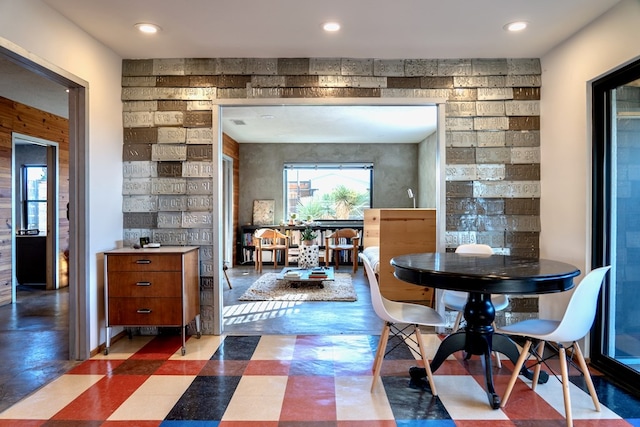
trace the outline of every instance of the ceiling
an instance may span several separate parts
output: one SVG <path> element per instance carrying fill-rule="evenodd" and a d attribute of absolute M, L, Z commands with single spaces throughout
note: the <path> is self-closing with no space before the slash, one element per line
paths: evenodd
<path fill-rule="evenodd" d="M 383 0 L 191 0 L 184 2 L 173 0 L 41 0 L 125 59 L 156 58 L 255 57 L 281 58 L 294 57 L 338 57 L 388 59 L 433 58 L 539 58 L 621 0 L 401 0 L 394 2 Z M 223 111 L 224 130 L 240 142 L 418 142 L 435 129 L 435 113 L 418 112 L 419 122 L 407 123 L 407 111 L 392 110 L 384 111 L 382 106 L 366 108 L 298 107 L 294 110 L 280 106 L 274 109 L 265 107 L 237 107 Z M 68 101 L 64 89 L 5 60 L 0 60 L 0 95 L 66 117 Z M 162 30 L 153 37 L 137 33 L 133 25 L 141 21 L 157 23 Z M 502 26 L 516 20 L 526 20 L 530 26 L 521 33 L 507 33 Z M 327 20 L 337 20 L 343 27 L 338 33 L 324 33 L 320 26 Z M 394 127 L 404 130 L 402 134 L 389 131 Z M 434 120 L 424 121 L 425 115 Z M 394 124 L 391 117 L 401 121 Z M 383 124 L 380 114 L 386 117 Z"/>

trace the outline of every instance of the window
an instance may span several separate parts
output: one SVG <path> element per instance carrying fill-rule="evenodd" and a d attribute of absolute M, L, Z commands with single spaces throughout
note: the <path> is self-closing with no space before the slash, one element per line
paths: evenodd
<path fill-rule="evenodd" d="M 23 201 L 22 224 L 24 229 L 38 229 L 41 233 L 45 233 L 47 229 L 47 167 L 44 165 L 25 165 L 21 168 L 23 173 L 22 188 Z"/>
<path fill-rule="evenodd" d="M 285 214 L 289 219 L 294 214 L 300 220 L 363 220 L 365 208 L 371 208 L 373 173 L 373 165 L 360 163 L 338 164 L 333 163 L 303 164 L 285 164 L 284 169 L 285 199 Z"/>

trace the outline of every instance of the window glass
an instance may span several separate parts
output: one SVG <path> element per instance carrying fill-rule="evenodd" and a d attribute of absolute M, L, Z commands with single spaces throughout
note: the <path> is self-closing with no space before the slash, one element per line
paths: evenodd
<path fill-rule="evenodd" d="M 285 196 L 285 211 L 286 219 L 294 217 L 300 220 L 363 220 L 364 209 L 371 207 L 371 196 L 373 169 L 372 164 L 286 164 L 284 170 Z"/>
<path fill-rule="evenodd" d="M 23 183 L 24 186 L 23 191 L 24 196 L 23 199 L 24 206 L 23 213 L 23 220 L 24 228 L 32 230 L 37 229 L 42 233 L 46 232 L 47 226 L 47 167 L 42 165 L 27 165 L 23 167 L 24 178 Z"/>

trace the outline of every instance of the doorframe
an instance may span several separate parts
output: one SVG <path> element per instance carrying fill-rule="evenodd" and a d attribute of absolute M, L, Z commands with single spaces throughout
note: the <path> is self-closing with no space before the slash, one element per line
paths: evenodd
<path fill-rule="evenodd" d="M 28 71 L 36 73 L 69 89 L 68 97 L 69 103 L 69 258 L 68 272 L 69 276 L 69 350 L 70 360 L 85 360 L 91 356 L 89 327 L 90 323 L 89 309 L 90 305 L 90 294 L 88 286 L 91 282 L 89 276 L 89 190 L 88 179 L 89 175 L 88 128 L 88 82 L 35 55 L 0 36 L 0 57 L 10 60 Z"/>
<path fill-rule="evenodd" d="M 46 290 L 54 290 L 59 288 L 59 213 L 59 145 L 55 142 L 12 131 L 12 219 L 11 223 L 14 228 L 12 235 L 12 249 L 11 253 L 12 273 L 12 302 L 16 302 L 17 294 L 17 243 L 15 228 L 18 221 L 16 216 L 18 199 L 17 194 L 23 187 L 16 188 L 17 175 L 21 166 L 16 164 L 16 147 L 21 140 L 32 145 L 46 146 L 47 188 L 47 219 L 46 242 Z"/>
<path fill-rule="evenodd" d="M 445 151 L 446 138 L 445 133 L 445 107 L 447 100 L 443 98 L 400 98 L 390 97 L 388 98 L 286 98 L 226 99 L 212 99 L 213 161 L 213 175 L 220 177 L 223 169 L 223 138 L 222 134 L 223 120 L 222 110 L 226 106 L 289 106 L 304 105 L 327 106 L 435 106 L 437 110 L 437 129 L 435 198 L 437 202 L 436 211 L 436 251 L 444 251 L 446 246 L 445 236 L 446 224 L 446 183 L 445 170 L 446 166 Z M 213 290 L 214 294 L 213 321 L 213 333 L 217 335 L 223 334 L 223 308 L 223 284 L 221 280 L 223 272 L 223 260 L 221 259 L 223 239 L 219 238 L 213 248 Z M 214 235 L 223 236 L 223 180 L 219 179 L 212 192 L 213 199 L 218 201 L 217 209 L 213 208 L 212 217 Z"/>

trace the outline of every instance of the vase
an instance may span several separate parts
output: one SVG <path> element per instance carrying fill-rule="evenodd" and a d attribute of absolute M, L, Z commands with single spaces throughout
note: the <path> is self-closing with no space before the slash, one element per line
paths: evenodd
<path fill-rule="evenodd" d="M 316 245 L 302 245 L 300 249 L 300 253 L 298 263 L 298 267 L 306 269 L 319 266 L 319 247 Z"/>

